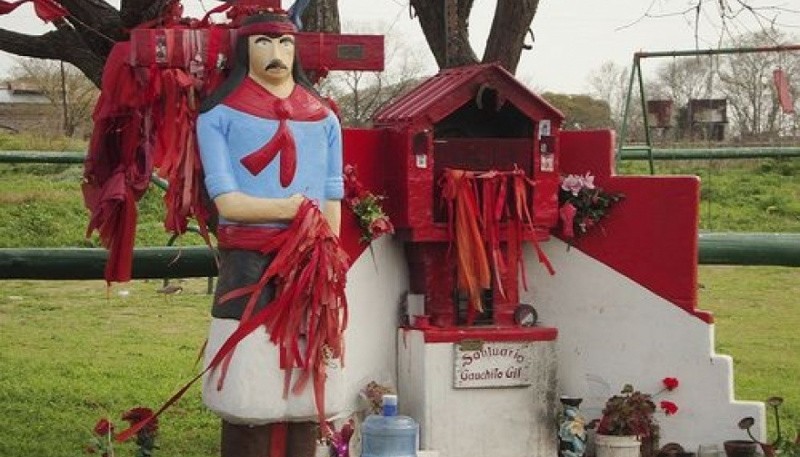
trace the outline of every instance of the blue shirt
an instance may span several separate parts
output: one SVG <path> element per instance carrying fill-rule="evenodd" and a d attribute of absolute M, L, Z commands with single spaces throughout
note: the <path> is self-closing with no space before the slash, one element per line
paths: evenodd
<path fill-rule="evenodd" d="M 286 198 L 299 193 L 320 203 L 326 200 L 341 200 L 344 193 L 342 171 L 342 144 L 340 123 L 330 110 L 324 119 L 317 121 L 287 121 L 296 143 L 297 157 L 297 168 L 293 180 L 288 187 L 282 187 L 279 178 L 279 157 L 274 158 L 258 175 L 253 175 L 239 162 L 242 158 L 259 149 L 273 137 L 279 125 L 278 121 L 259 117 L 219 104 L 210 110 L 199 115 L 197 127 L 198 144 L 205 175 L 205 182 L 209 195 L 213 199 L 223 194 L 236 191 L 257 197 L 270 198 Z M 220 216 L 220 224 L 231 223 Z"/>

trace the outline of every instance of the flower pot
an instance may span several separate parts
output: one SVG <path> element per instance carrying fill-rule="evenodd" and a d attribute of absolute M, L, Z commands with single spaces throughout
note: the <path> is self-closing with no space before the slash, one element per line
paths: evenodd
<path fill-rule="evenodd" d="M 636 436 L 618 436 L 597 434 L 595 437 L 595 449 L 597 457 L 640 457 L 641 440 Z"/>
<path fill-rule="evenodd" d="M 757 443 L 747 440 L 728 440 L 723 442 L 725 453 L 727 457 L 754 457 L 757 450 Z"/>

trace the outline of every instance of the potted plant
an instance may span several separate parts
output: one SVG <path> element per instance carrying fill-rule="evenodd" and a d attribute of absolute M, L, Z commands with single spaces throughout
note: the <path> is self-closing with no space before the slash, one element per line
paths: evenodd
<path fill-rule="evenodd" d="M 770 443 L 763 442 L 755 438 L 750 428 L 756 423 L 754 417 L 745 417 L 738 422 L 738 427 L 746 431 L 750 440 L 728 440 L 723 443 L 727 457 L 750 457 L 755 455 L 757 447 L 761 448 L 762 452 L 765 457 L 774 457 L 777 453 L 784 457 L 800 457 L 800 433 L 797 433 L 794 440 L 785 438 L 782 434 L 779 409 L 783 402 L 783 397 L 772 396 L 766 400 L 766 404 L 773 409 L 776 428 L 776 437 L 774 441 Z"/>
<path fill-rule="evenodd" d="M 595 440 L 597 457 L 624 457 L 655 456 L 658 447 L 659 427 L 654 416 L 659 407 L 668 415 L 675 414 L 678 408 L 672 401 L 661 401 L 657 407 L 652 395 L 635 390 L 632 385 L 626 384 L 619 394 L 608 399 L 602 413 L 602 417 L 597 425 Z M 678 385 L 678 380 L 674 378 L 665 378 L 661 381 L 665 387 L 658 393 L 668 390 L 674 390 Z"/>

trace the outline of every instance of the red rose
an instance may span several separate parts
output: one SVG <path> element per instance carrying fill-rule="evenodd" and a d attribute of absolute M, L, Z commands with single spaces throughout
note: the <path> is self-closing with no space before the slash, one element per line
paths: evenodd
<path fill-rule="evenodd" d="M 677 413 L 678 409 L 677 405 L 675 403 L 668 401 L 665 400 L 660 402 L 660 407 L 665 413 L 667 416 Z"/>
<path fill-rule="evenodd" d="M 366 191 L 363 185 L 358 179 L 355 167 L 351 165 L 345 165 L 343 175 L 345 190 L 345 199 L 351 201 L 360 199 L 364 197 L 366 193 Z M 351 207 L 355 204 L 351 202 Z"/>
<path fill-rule="evenodd" d="M 96 424 L 94 428 L 94 432 L 99 436 L 106 436 L 110 434 L 113 430 L 113 424 L 105 418 L 101 418 Z"/>
<path fill-rule="evenodd" d="M 678 387 L 679 385 L 679 381 L 677 378 L 671 377 L 667 377 L 662 380 L 663 384 L 667 390 L 671 391 Z"/>
<path fill-rule="evenodd" d="M 394 228 L 390 221 L 385 217 L 381 217 L 372 221 L 369 227 L 369 231 L 373 240 L 379 237 L 384 234 L 389 233 L 394 233 Z"/>

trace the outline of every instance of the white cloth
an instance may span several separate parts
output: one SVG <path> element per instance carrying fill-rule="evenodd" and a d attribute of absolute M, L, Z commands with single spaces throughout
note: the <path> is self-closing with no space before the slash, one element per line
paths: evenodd
<path fill-rule="evenodd" d="M 270 340 L 265 328 L 261 326 L 240 341 L 234 352 L 221 391 L 216 387 L 221 372 L 219 368 L 204 375 L 202 398 L 207 407 L 223 419 L 234 424 L 262 425 L 267 423 L 283 421 L 317 421 L 317 413 L 314 400 L 313 381 L 309 381 L 304 391 L 297 395 L 290 391 L 287 398 L 283 398 L 285 372 L 280 368 L 278 349 Z M 327 378 L 325 386 L 325 416 L 332 417 L 346 408 L 344 378 L 339 359 L 333 359 L 326 368 Z M 204 357 L 204 366 L 207 366 L 227 339 L 238 328 L 239 320 L 213 318 L 210 326 L 209 335 Z M 296 369 L 292 373 L 292 386 L 301 371 Z"/>

